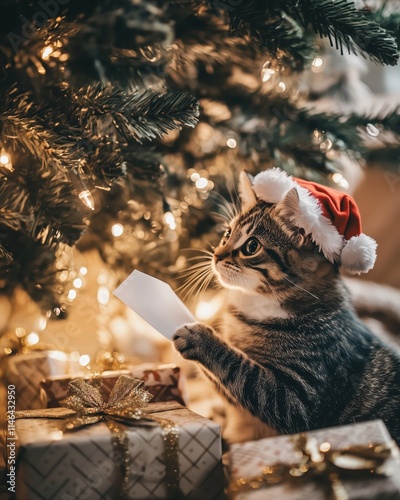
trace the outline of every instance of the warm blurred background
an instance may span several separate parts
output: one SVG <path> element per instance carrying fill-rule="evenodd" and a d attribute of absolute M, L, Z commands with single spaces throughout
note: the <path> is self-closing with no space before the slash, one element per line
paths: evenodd
<path fill-rule="evenodd" d="M 202 271 L 202 249 L 208 250 L 221 236 L 226 203 L 235 204 L 237 175 L 242 168 L 254 173 L 276 165 L 297 176 L 318 181 L 354 194 L 363 216 L 364 232 L 378 241 L 377 266 L 367 275 L 349 280 L 357 310 L 372 321 L 371 325 L 397 342 L 399 333 L 400 243 L 399 219 L 400 213 L 400 113 L 400 71 L 396 64 L 399 15 L 394 2 L 384 2 L 364 12 L 365 36 L 349 38 L 332 12 L 329 19 L 340 50 L 331 47 L 323 16 L 310 20 L 313 30 L 299 24 L 294 32 L 279 24 L 258 24 L 258 13 L 232 8 L 220 1 L 210 8 L 200 2 L 175 2 L 152 9 L 144 2 L 123 1 L 119 12 L 106 2 L 84 7 L 73 1 L 24 38 L 19 19 L 35 19 L 34 7 L 23 1 L 11 2 L 0 27 L 0 53 L 4 63 L 1 75 L 0 183 L 0 332 L 2 357 L 49 346 L 73 353 L 81 367 L 92 367 L 97 357 L 116 350 L 134 362 L 176 360 L 170 345 L 111 294 L 114 288 L 136 268 L 169 282 L 201 320 L 209 320 L 220 304 L 216 292 L 201 273 L 197 283 L 188 272 L 193 263 Z M 392 35 L 376 30 L 376 21 Z M 349 11 L 348 30 L 354 15 Z"/>

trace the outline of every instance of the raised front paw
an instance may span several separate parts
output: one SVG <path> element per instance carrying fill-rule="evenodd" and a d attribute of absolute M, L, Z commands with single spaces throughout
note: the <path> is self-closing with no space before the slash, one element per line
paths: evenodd
<path fill-rule="evenodd" d="M 176 348 L 184 358 L 188 359 L 201 361 L 206 353 L 210 351 L 215 340 L 215 335 L 212 329 L 201 323 L 194 323 L 185 325 L 176 331 L 172 339 Z"/>

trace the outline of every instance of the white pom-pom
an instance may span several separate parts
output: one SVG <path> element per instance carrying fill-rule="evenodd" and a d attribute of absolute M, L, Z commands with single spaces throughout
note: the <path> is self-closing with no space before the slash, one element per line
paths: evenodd
<path fill-rule="evenodd" d="M 355 236 L 350 239 L 342 250 L 341 261 L 343 268 L 347 271 L 354 274 L 365 273 L 373 268 L 376 258 L 376 252 L 377 244 L 375 240 L 361 232 L 360 236 Z"/>
<path fill-rule="evenodd" d="M 296 183 L 283 171 L 276 167 L 262 172 L 261 172 L 254 177 L 253 188 L 258 198 L 259 198 L 269 203 L 277 203 L 281 201 L 290 189 L 296 186 Z"/>

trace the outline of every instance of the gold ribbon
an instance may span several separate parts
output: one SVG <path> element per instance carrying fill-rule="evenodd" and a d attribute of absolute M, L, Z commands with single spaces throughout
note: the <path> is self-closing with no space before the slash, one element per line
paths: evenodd
<path fill-rule="evenodd" d="M 59 404 L 65 408 L 56 408 L 39 413 L 34 411 L 24 412 L 17 412 L 17 418 L 38 417 L 63 418 L 63 431 L 73 431 L 89 425 L 104 421 L 111 432 L 112 439 L 114 463 L 118 466 L 122 480 L 120 492 L 120 498 L 126 498 L 129 475 L 130 456 L 128 447 L 129 441 L 125 425 L 160 425 L 164 444 L 164 457 L 166 472 L 167 495 L 169 499 L 177 500 L 184 497 L 179 487 L 179 427 L 171 420 L 151 415 L 151 413 L 166 410 L 160 405 L 153 411 L 145 409 L 153 396 L 147 391 L 142 388 L 145 382 L 122 374 L 118 379 L 110 394 L 108 401 L 104 401 L 99 389 L 91 385 L 83 379 L 76 379 L 69 382 L 67 396 Z M 180 405 L 169 405 L 166 409 L 170 410 L 180 408 Z"/>
<path fill-rule="evenodd" d="M 385 476 L 383 465 L 394 448 L 394 443 L 384 444 L 374 444 L 360 445 L 337 449 L 333 448 L 329 442 L 325 442 L 319 445 L 315 439 L 304 434 L 300 434 L 293 437 L 295 449 L 294 453 L 298 460 L 294 463 L 288 464 L 280 462 L 264 467 L 260 475 L 247 478 L 239 478 L 230 483 L 227 490 L 228 495 L 232 498 L 237 494 L 245 491 L 256 490 L 287 482 L 297 484 L 301 481 L 318 480 L 331 489 L 332 497 L 336 500 L 348 500 L 348 495 L 341 481 L 346 478 L 357 479 L 363 479 L 376 476 Z"/>

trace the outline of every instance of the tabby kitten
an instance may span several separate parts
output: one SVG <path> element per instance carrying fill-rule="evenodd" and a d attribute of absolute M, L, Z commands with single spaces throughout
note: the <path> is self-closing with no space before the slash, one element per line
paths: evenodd
<path fill-rule="evenodd" d="M 220 283 L 229 292 L 222 327 L 218 332 L 200 322 L 179 328 L 174 337 L 174 345 L 184 358 L 196 361 L 231 405 L 225 437 L 231 442 L 248 440 L 271 435 L 292 433 L 374 419 L 383 419 L 395 441 L 400 445 L 400 356 L 383 343 L 358 319 L 350 301 L 348 292 L 339 274 L 339 264 L 328 261 L 308 236 L 291 221 L 299 199 L 292 189 L 283 200 L 273 205 L 256 197 L 249 179 L 244 174 L 241 178 L 242 205 L 240 213 L 231 222 L 213 256 L 212 268 Z"/>

